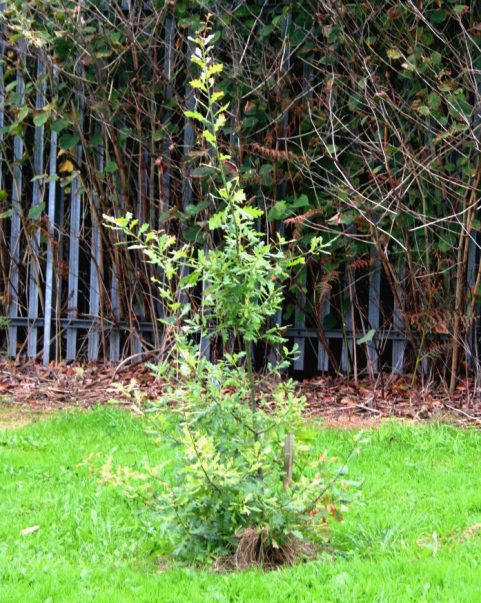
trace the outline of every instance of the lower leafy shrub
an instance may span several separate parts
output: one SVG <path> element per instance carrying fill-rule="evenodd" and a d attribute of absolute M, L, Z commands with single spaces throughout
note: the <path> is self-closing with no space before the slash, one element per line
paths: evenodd
<path fill-rule="evenodd" d="M 179 559 L 195 562 L 214 561 L 218 567 L 241 569 L 256 564 L 266 567 L 293 563 L 296 559 L 314 556 L 328 536 L 328 520 L 340 520 L 349 502 L 358 494 L 358 484 L 346 479 L 347 467 L 325 453 L 317 455 L 314 448 L 315 432 L 303 418 L 305 399 L 297 394 L 294 382 L 277 381 L 262 394 L 262 387 L 258 385 L 257 410 L 252 414 L 249 404 L 249 380 L 237 354 L 215 364 L 188 352 L 185 356 L 181 353 L 177 364 L 168 371 L 162 370 L 163 377 L 169 374 L 171 385 L 166 388 L 163 398 L 149 408 L 151 433 L 164 442 L 168 438 L 174 451 L 172 467 L 144 467 L 142 472 L 127 471 L 123 466 L 113 470 L 110 460 L 102 469 L 103 480 L 121 487 L 128 496 L 142 498 L 149 508 L 151 528 Z"/>

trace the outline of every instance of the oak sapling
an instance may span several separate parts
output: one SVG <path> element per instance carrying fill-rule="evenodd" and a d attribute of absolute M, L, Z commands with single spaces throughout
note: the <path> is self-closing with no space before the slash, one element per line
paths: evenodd
<path fill-rule="evenodd" d="M 162 322 L 174 333 L 174 362 L 152 368 L 169 383 L 161 399 L 153 406 L 152 423 L 164 437 L 169 432 L 161 427 L 176 417 L 174 441 L 180 451 L 170 479 L 160 472 L 155 479 L 149 471 L 157 518 L 156 529 L 171 541 L 174 554 L 190 560 L 222 559 L 239 567 L 257 564 L 291 563 L 301 554 L 311 553 L 324 534 L 328 517 L 339 518 L 347 497 L 347 482 L 326 455 L 315 457 L 309 445 L 311 435 L 302 417 L 305 399 L 297 394 L 293 381 L 280 381 L 278 372 L 289 365 L 292 355 L 287 348 L 279 325 L 272 326 L 272 319 L 283 304 L 284 284 L 293 266 L 304 262 L 304 256 L 280 235 L 274 243 L 255 227 L 262 211 L 248 201 L 239 180 L 239 170 L 221 142 L 228 106 L 215 82 L 224 67 L 213 59 L 213 35 L 197 35 L 192 60 L 200 74 L 190 83 L 196 94 L 196 107 L 185 115 L 197 123 L 205 160 L 196 170 L 206 176 L 210 205 L 219 208 L 207 222 L 219 243 L 211 250 L 183 244 L 170 235 L 153 232 L 130 215 L 123 218 L 105 218 L 109 226 L 128 235 L 131 248 L 142 249 L 149 261 L 161 269 L 163 276 L 157 283 L 166 311 Z M 251 346 L 261 341 L 280 347 L 282 360 L 275 367 L 270 366 L 263 380 L 274 385 L 260 388 L 252 364 Z M 204 337 L 239 342 L 235 352 L 227 353 L 215 363 L 202 356 L 198 342 L 199 331 Z M 195 312 L 186 294 L 203 285 L 200 311 Z M 312 240 L 310 254 L 324 251 L 320 237 Z M 283 457 L 288 448 L 288 463 Z"/>

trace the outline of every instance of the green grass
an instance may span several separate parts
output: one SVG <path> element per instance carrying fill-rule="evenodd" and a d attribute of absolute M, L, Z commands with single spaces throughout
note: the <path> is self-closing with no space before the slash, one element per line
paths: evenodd
<path fill-rule="evenodd" d="M 332 526 L 332 542 L 342 553 L 320 561 L 268 573 L 253 571 L 236 574 L 217 574 L 178 566 L 162 573 L 156 562 L 158 554 L 155 538 L 142 527 L 142 516 L 113 490 L 98 485 L 85 466 L 78 466 L 91 452 L 135 465 L 147 457 L 152 463 L 161 459 L 162 452 L 144 432 L 143 423 L 118 410 L 100 409 L 88 414 L 64 414 L 18 429 L 0 432 L 0 602 L 23 602 L 201 602 L 364 602 L 479 601 L 481 597 L 481 531 L 462 536 L 464 530 L 481 522 L 481 434 L 440 425 L 404 426 L 392 423 L 368 432 L 369 442 L 349 466 L 352 478 L 365 478 L 362 499 L 347 514 L 343 523 Z M 343 457 L 352 445 L 352 433 L 331 429 L 319 431 L 318 448 Z M 38 524 L 39 531 L 21 536 L 22 529 Z"/>

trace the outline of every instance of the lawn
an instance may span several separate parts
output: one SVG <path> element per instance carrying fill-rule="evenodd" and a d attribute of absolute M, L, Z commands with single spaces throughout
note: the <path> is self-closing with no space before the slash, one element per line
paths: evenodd
<path fill-rule="evenodd" d="M 65 413 L 29 425 L 0 431 L 0 602 L 173 602 L 316 602 L 479 601 L 481 597 L 481 477 L 480 464 L 481 434 L 443 425 L 403 425 L 389 423 L 366 432 L 370 441 L 350 464 L 351 477 L 364 479 L 363 498 L 348 511 L 343 522 L 332 526 L 332 544 L 339 552 L 318 561 L 267 573 L 256 571 L 234 574 L 220 574 L 178 566 L 166 570 L 159 567 L 158 558 L 161 553 L 154 534 L 145 530 L 142 513 L 112 490 L 97 483 L 82 462 L 92 452 L 134 465 L 147 458 L 152 462 L 159 461 L 166 452 L 145 434 L 143 422 L 119 410 L 102 408 L 89 413 Z M 352 431 L 319 428 L 317 446 L 343 458 L 352 447 Z M 26 535 L 22 531 L 33 526 L 40 528 Z"/>

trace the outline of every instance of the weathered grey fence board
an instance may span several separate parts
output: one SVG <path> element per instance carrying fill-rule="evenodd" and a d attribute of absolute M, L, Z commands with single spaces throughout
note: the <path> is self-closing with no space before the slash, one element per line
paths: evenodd
<path fill-rule="evenodd" d="M 172 14 L 167 14 L 164 27 L 165 44 L 164 49 L 163 76 L 165 81 L 164 94 L 164 99 L 166 107 L 163 118 L 163 125 L 165 129 L 164 137 L 162 145 L 163 151 L 163 164 L 161 167 L 161 182 L 162 184 L 161 197 L 162 208 L 161 206 L 160 217 L 170 205 L 171 165 L 171 149 L 172 143 L 171 134 L 168 128 L 171 123 L 173 111 L 170 105 L 174 93 L 172 80 L 174 61 L 174 48 L 176 37 L 176 22 Z M 162 227 L 163 223 L 158 225 Z"/>
<path fill-rule="evenodd" d="M 48 192 L 48 205 L 47 214 L 48 218 L 47 227 L 47 251 L 45 281 L 45 291 L 44 312 L 45 318 L 43 340 L 43 364 L 48 365 L 50 361 L 51 335 L 52 318 L 54 310 L 53 298 L 54 282 L 54 248 L 56 240 L 55 226 L 56 210 L 56 188 L 58 135 L 55 129 L 52 129 L 50 135 L 49 169 Z M 55 100 L 58 82 L 58 71 L 54 68 L 52 75 L 52 95 Z"/>
<path fill-rule="evenodd" d="M 295 327 L 301 329 L 305 328 L 305 311 L 307 283 L 307 269 L 301 271 L 301 277 L 296 294 Z M 312 66 L 309 62 L 305 62 L 303 66 L 303 97 L 308 101 L 312 99 L 313 95 L 313 71 Z M 298 349 L 298 355 L 295 359 L 293 365 L 294 370 L 303 372 L 305 363 L 305 351 L 306 341 L 304 337 L 297 337 L 294 342 Z M 286 136 L 287 134 L 288 122 L 283 125 Z"/>
<path fill-rule="evenodd" d="M 320 372 L 328 372 L 329 368 L 329 355 L 322 342 L 319 339 L 318 344 L 318 348 L 317 367 Z M 323 305 L 320 320 L 320 328 L 322 329 L 325 318 L 329 315 L 331 310 L 330 299 L 331 295 L 331 291 L 329 290 L 326 296 L 326 300 Z M 327 335 L 324 331 L 324 334 L 327 340 Z"/>
<path fill-rule="evenodd" d="M 291 50 L 288 41 L 288 30 L 291 23 L 291 15 L 289 14 L 283 18 L 281 27 L 283 38 L 280 61 L 280 65 L 279 76 L 281 81 L 279 82 L 281 90 L 283 85 L 283 75 L 289 71 L 291 62 Z M 280 118 L 282 137 L 282 149 L 287 151 L 287 133 L 289 122 L 289 116 L 288 109 L 284 109 Z M 269 362 L 273 365 L 277 364 L 278 360 L 278 350 L 275 346 L 271 346 L 269 357 Z M 273 321 L 275 325 L 282 325 L 282 308 L 275 313 Z M 281 199 L 285 197 L 286 193 L 286 185 L 283 181 L 277 190 Z M 273 225 L 278 233 L 283 236 L 285 232 L 285 227 L 283 222 Z M 298 365 L 304 362 L 304 349 L 302 349 L 297 359 Z M 301 316 L 298 320 L 302 321 Z M 302 346 L 306 345 L 303 341 Z"/>
<path fill-rule="evenodd" d="M 109 338 L 109 361 L 116 364 L 120 359 L 120 330 L 117 328 L 113 328 L 110 333 Z M 118 288 L 118 281 L 113 269 L 112 271 L 111 301 L 113 316 L 117 323 L 119 322 L 120 318 L 119 293 Z"/>
<path fill-rule="evenodd" d="M 404 366 L 404 359 L 406 346 L 406 342 L 404 332 L 404 327 L 402 315 L 402 308 L 400 308 L 396 299 L 394 300 L 393 319 L 393 329 L 397 332 L 402 334 L 400 338 L 394 339 L 392 345 L 392 372 L 395 374 L 402 374 Z M 404 269 L 401 269 L 399 279 L 402 284 L 404 280 Z M 402 287 L 399 287 L 399 293 L 401 296 Z"/>
<path fill-rule="evenodd" d="M 301 329 L 305 329 L 305 312 L 306 296 L 305 292 L 307 284 L 307 275 L 306 270 L 302 270 L 301 277 L 298 284 L 299 288 L 296 295 L 295 322 L 295 328 Z M 299 371 L 303 371 L 305 362 L 305 349 L 306 341 L 305 337 L 295 337 L 294 342 L 298 350 L 297 355 L 294 360 L 293 365 L 294 370 Z"/>
<path fill-rule="evenodd" d="M 30 319 L 34 319 L 38 316 L 40 288 L 40 261 L 39 257 L 40 249 L 40 229 L 37 228 L 29 240 L 31 251 L 29 266 L 29 282 L 28 315 Z M 43 203 L 43 195 L 44 185 L 41 180 L 44 174 L 44 125 L 35 126 L 34 141 L 34 149 L 33 172 L 34 176 L 31 207 L 34 208 Z M 36 111 L 41 111 L 46 103 L 46 68 L 43 60 L 38 60 L 37 67 L 37 88 L 35 104 Z M 28 330 L 27 347 L 27 356 L 34 359 L 37 355 L 38 331 L 35 327 Z"/>
<path fill-rule="evenodd" d="M 80 233 L 82 201 L 80 173 L 72 182 L 71 191 L 70 215 L 69 246 L 69 268 L 67 300 L 68 307 L 67 316 L 69 319 L 76 318 L 78 314 L 79 280 L 80 246 Z M 77 329 L 69 328 L 67 332 L 66 360 L 75 360 L 77 352 Z M 81 165 L 83 154 L 82 146 L 78 145 L 76 151 L 76 159 L 77 167 Z M 80 123 L 83 123 L 83 111 L 80 112 Z"/>
<path fill-rule="evenodd" d="M 115 261 L 111 269 L 111 285 L 110 292 L 111 308 L 115 324 L 109 335 L 109 359 L 111 363 L 115 363 L 119 361 L 121 356 L 121 335 L 120 330 L 117 325 L 120 323 L 121 313 L 119 286 L 121 276 L 118 272 L 118 265 Z M 116 186 L 119 203 L 114 205 L 114 215 L 118 217 L 126 212 L 126 204 L 125 191 L 123 190 L 119 175 L 117 175 L 117 182 Z"/>
<path fill-rule="evenodd" d="M 89 286 L 89 314 L 95 321 L 93 327 L 89 330 L 88 341 L 88 359 L 92 361 L 97 361 L 99 356 L 100 334 L 100 298 L 101 276 L 102 262 L 101 249 L 100 226 L 98 218 L 100 202 L 98 195 L 95 191 L 93 194 L 93 203 L 91 235 L 91 256 Z M 104 151 L 103 146 L 99 146 L 97 153 L 97 167 L 99 172 L 102 172 L 104 168 Z"/>
<path fill-rule="evenodd" d="M 139 162 L 138 181 L 137 200 L 135 210 L 135 214 L 138 219 L 140 224 L 142 224 L 148 221 L 145 204 L 148 192 L 148 172 L 147 167 L 149 159 L 147 151 L 143 147 L 143 141 L 139 140 L 139 158 L 141 158 Z M 141 299 L 142 296 L 140 291 L 136 291 L 135 313 L 138 320 L 145 321 L 145 300 Z M 133 355 L 141 355 L 143 351 L 143 347 L 140 335 L 136 328 L 131 332 L 132 342 Z M 137 270 L 142 271 L 138 258 L 136 258 L 137 266 Z M 151 268 L 149 265 L 146 269 L 149 274 L 151 274 Z M 150 298 L 146 303 L 150 303 Z"/>
<path fill-rule="evenodd" d="M 367 343 L 367 360 L 369 370 L 373 373 L 377 373 L 379 369 L 379 362 L 377 346 L 378 339 L 377 334 L 379 329 L 380 323 L 381 271 L 381 264 L 379 256 L 374 247 L 371 247 L 371 253 L 372 267 L 369 276 L 369 290 L 368 313 L 368 327 L 376 332 L 374 337 Z"/>
<path fill-rule="evenodd" d="M 195 130 L 192 120 L 185 118 L 184 123 L 182 146 L 184 164 L 181 166 L 182 170 L 181 181 L 181 207 L 184 212 L 186 208 L 192 202 L 193 196 L 192 179 L 191 175 L 190 156 L 195 140 Z M 194 51 L 195 45 L 191 38 L 192 31 L 189 30 L 187 44 L 187 54 L 188 60 L 186 68 L 186 85 L 184 95 L 186 110 L 193 111 L 195 108 L 195 96 L 194 91 L 188 83 L 192 77 L 192 63 L 190 59 Z M 179 295 L 179 300 L 181 304 L 187 303 L 188 299 L 185 291 L 181 291 Z M 188 266 L 182 265 L 180 271 L 181 278 L 188 274 Z"/>
<path fill-rule="evenodd" d="M 78 329 L 88 331 L 95 322 L 92 318 L 60 318 L 59 323 L 63 329 L 69 327 Z M 306 328 L 302 330 L 291 327 L 286 330 L 286 335 L 291 338 L 304 336 L 309 339 L 315 338 L 319 335 L 317 329 L 311 328 Z M 343 332 L 339 330 L 333 330 L 329 329 L 324 331 L 326 338 L 336 340 L 342 340 L 346 334 L 351 337 L 355 336 L 357 340 L 363 336 L 362 330 L 355 333 L 349 331 Z M 28 317 L 19 317 L 11 321 L 18 327 L 27 327 L 33 325 L 38 328 L 44 326 L 44 317 L 39 317 L 33 322 L 29 321 Z M 393 341 L 404 340 L 404 334 L 387 329 L 379 332 L 380 337 Z M 147 333 L 151 333 L 155 326 L 150 322 L 139 322 L 139 331 Z M 118 328 L 124 331 L 130 329 L 130 323 L 122 320 L 117 323 Z M 106 319 L 105 324 L 105 330 L 114 329 L 114 324 Z M 445 339 L 449 336 L 444 336 Z"/>
<path fill-rule="evenodd" d="M 111 269 L 111 287 L 110 292 L 111 308 L 114 321 L 118 324 L 120 320 L 119 280 L 118 282 L 117 269 L 114 265 Z M 109 336 L 109 358 L 110 362 L 115 363 L 120 360 L 120 331 L 115 325 Z"/>
<path fill-rule="evenodd" d="M 346 267 L 345 272 L 345 287 L 344 296 L 346 301 L 345 306 L 346 309 L 343 316 L 345 335 L 343 339 L 341 357 L 341 370 L 344 372 L 350 372 L 352 369 L 351 358 L 353 357 L 354 349 L 354 343 L 352 335 L 355 326 L 352 319 L 352 309 L 349 301 L 352 295 L 353 289 L 355 286 L 355 277 L 354 270 Z"/>
<path fill-rule="evenodd" d="M 194 145 L 195 137 L 195 132 L 192 120 L 186 118 L 185 121 L 183 135 L 183 156 L 185 161 L 190 162 L 190 154 Z M 189 162 L 184 167 L 182 177 L 182 209 L 184 210 L 192 201 L 193 195 L 192 180 L 190 172 Z M 194 90 L 187 83 L 185 93 L 185 104 L 186 110 L 193 111 L 195 108 L 195 97 Z M 189 57 L 194 53 L 194 44 L 189 38 L 188 43 L 188 49 L 187 53 Z M 190 79 L 191 62 L 189 60 L 189 65 L 188 70 L 189 74 L 188 79 Z"/>
<path fill-rule="evenodd" d="M 22 163 L 24 147 L 23 135 L 18 134 L 14 138 L 13 161 L 12 207 L 10 246 L 10 258 L 11 262 L 9 290 L 9 307 L 8 318 L 13 319 L 19 316 L 19 271 L 20 253 L 22 210 L 21 206 L 23 183 Z M 16 89 L 19 99 L 19 108 L 25 104 L 25 82 L 23 74 L 23 67 L 26 55 L 26 43 L 23 39 L 18 42 L 17 50 L 19 67 L 16 78 Z M 17 328 L 11 323 L 8 330 L 8 354 L 11 358 L 17 355 Z"/>
<path fill-rule="evenodd" d="M 3 189 L 3 151 L 4 133 L 3 129 L 5 124 L 5 93 L 4 70 L 4 62 L 6 46 L 4 36 L 5 34 L 3 26 L 0 30 L 0 189 Z M 5 11 L 6 3 L 1 2 L 0 5 L 0 15 Z"/>
<path fill-rule="evenodd" d="M 467 269 L 466 280 L 469 291 L 472 291 L 475 285 L 477 265 L 476 263 L 478 247 L 477 237 L 477 233 L 473 232 L 470 236 Z M 477 329 L 477 325 L 474 316 L 468 335 L 467 341 L 466 358 L 468 365 L 472 365 L 473 361 L 478 359 L 476 347 L 476 343 L 477 339 L 476 335 Z M 472 313 L 472 303 L 470 302 L 467 309 L 467 314 L 469 317 Z"/>

